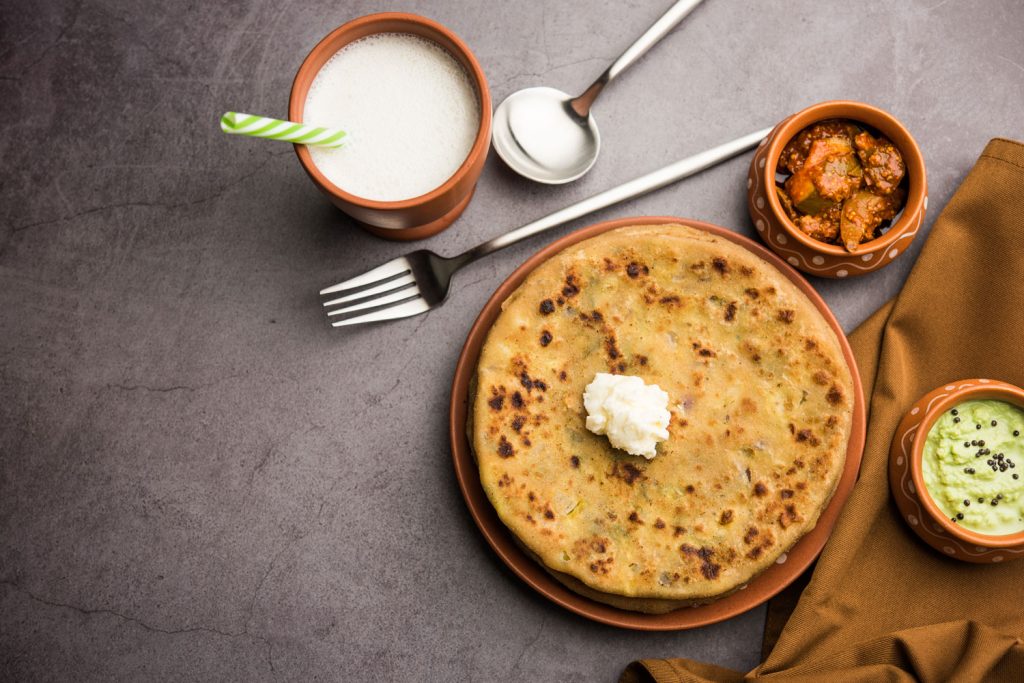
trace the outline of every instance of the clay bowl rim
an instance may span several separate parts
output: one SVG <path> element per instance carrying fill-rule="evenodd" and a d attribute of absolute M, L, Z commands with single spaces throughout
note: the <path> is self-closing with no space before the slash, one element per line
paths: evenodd
<path fill-rule="evenodd" d="M 460 491 L 473 521 L 490 548 L 506 567 L 534 591 L 563 608 L 588 619 L 611 626 L 644 631 L 672 631 L 690 629 L 720 622 L 746 612 L 764 603 L 798 578 L 821 553 L 858 478 L 865 445 L 867 408 L 858 367 L 846 336 L 828 305 L 804 277 L 764 245 L 726 228 L 702 221 L 672 216 L 635 216 L 602 221 L 568 233 L 532 254 L 501 283 L 483 306 L 468 333 L 454 370 L 449 406 L 449 434 L 453 464 Z M 745 590 L 738 590 L 710 603 L 694 607 L 685 607 L 663 614 L 649 614 L 619 609 L 584 597 L 565 587 L 519 547 L 494 510 L 482 489 L 477 468 L 466 435 L 469 389 L 482 344 L 503 302 L 530 272 L 563 249 L 614 229 L 631 225 L 659 225 L 682 224 L 728 240 L 745 248 L 775 268 L 805 294 L 835 333 L 853 381 L 853 415 L 843 471 L 833 493 L 814 526 L 787 551 L 784 563 L 775 563 L 750 581 Z"/>
<path fill-rule="evenodd" d="M 909 463 L 912 481 L 922 506 L 931 518 L 953 537 L 970 544 L 991 549 L 1006 549 L 1024 545 L 1024 531 L 1002 535 L 993 535 L 972 531 L 952 522 L 935 503 L 923 479 L 923 449 L 928 433 L 936 421 L 944 412 L 967 400 L 993 399 L 1004 401 L 1024 410 L 1024 390 L 1014 385 L 999 381 L 960 380 L 943 385 L 955 387 L 949 394 L 935 401 L 922 417 L 912 443 Z"/>
<path fill-rule="evenodd" d="M 402 200 L 390 201 L 374 200 L 347 192 L 329 180 L 313 162 L 307 145 L 294 145 L 301 164 L 309 175 L 333 196 L 355 206 L 378 211 L 398 211 L 411 209 L 429 203 L 451 191 L 467 174 L 479 155 L 486 154 L 489 147 L 492 122 L 492 100 L 486 78 L 476 56 L 454 32 L 438 22 L 419 15 L 401 12 L 381 12 L 362 16 L 335 28 L 317 43 L 302 62 L 293 80 L 289 98 L 289 119 L 300 121 L 309 87 L 305 88 L 299 98 L 299 82 L 310 71 L 319 71 L 323 64 L 314 68 L 314 62 L 319 62 L 322 54 L 330 53 L 324 61 L 358 38 L 347 40 L 336 48 L 331 48 L 335 41 L 344 39 L 345 35 L 376 24 L 382 25 L 395 23 L 418 26 L 442 35 L 455 46 L 471 67 L 466 71 L 473 80 L 480 108 L 480 122 L 474 142 L 462 163 L 445 182 L 424 194 Z M 380 33 L 405 33 L 401 29 L 392 27 L 368 31 L 363 37 Z M 435 40 L 414 34 L 422 38 L 431 40 L 447 52 L 452 53 L 446 46 Z M 451 55 L 463 66 L 459 55 Z M 309 82 L 315 78 L 315 72 Z"/>
<path fill-rule="evenodd" d="M 895 243 L 917 224 L 914 218 L 923 209 L 927 194 L 926 172 L 923 157 L 916 142 L 907 129 L 894 116 L 883 110 L 868 104 L 849 100 L 835 100 L 818 103 L 798 112 L 779 124 L 765 156 L 764 183 L 764 194 L 773 216 L 788 235 L 814 252 L 843 259 L 883 251 Z M 899 221 L 879 238 L 862 244 L 856 252 L 849 252 L 842 246 L 824 243 L 807 236 L 793 224 L 783 210 L 776 193 L 771 191 L 781 151 L 792 138 L 803 129 L 818 122 L 835 118 L 848 119 L 871 126 L 894 142 L 904 158 L 910 187 Z M 907 144 L 899 144 L 895 138 L 903 138 Z"/>

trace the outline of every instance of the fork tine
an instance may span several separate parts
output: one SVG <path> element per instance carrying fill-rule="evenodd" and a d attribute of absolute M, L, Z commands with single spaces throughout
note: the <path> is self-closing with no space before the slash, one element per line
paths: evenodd
<path fill-rule="evenodd" d="M 398 278 L 389 280 L 380 285 L 349 294 L 323 302 L 324 307 L 332 306 L 343 303 L 368 297 L 376 296 L 387 293 L 399 288 L 406 288 L 410 285 L 415 285 L 415 278 L 411 272 Z"/>
<path fill-rule="evenodd" d="M 327 316 L 331 316 L 342 315 L 365 309 L 374 308 L 390 304 L 400 303 L 411 298 L 416 298 L 420 295 L 418 289 L 406 287 L 398 291 L 382 296 L 372 297 L 366 300 L 360 300 L 356 303 L 326 311 Z"/>
<path fill-rule="evenodd" d="M 357 324 L 404 318 L 429 311 L 431 307 L 421 296 L 410 301 L 381 310 L 345 319 L 331 323 L 333 327 L 339 327 Z"/>
<path fill-rule="evenodd" d="M 412 269 L 404 256 L 385 263 L 362 274 L 323 289 L 319 292 L 321 296 L 335 293 L 367 285 L 374 284 L 384 279 L 404 274 Z"/>

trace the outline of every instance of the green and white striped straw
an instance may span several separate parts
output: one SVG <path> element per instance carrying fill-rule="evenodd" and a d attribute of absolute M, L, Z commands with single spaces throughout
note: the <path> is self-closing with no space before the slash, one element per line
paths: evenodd
<path fill-rule="evenodd" d="M 228 112 L 222 115 L 220 122 L 222 131 L 229 134 L 243 135 L 289 142 L 296 144 L 312 145 L 338 149 L 345 144 L 347 135 L 345 131 L 336 128 L 320 127 L 306 124 L 235 112 Z"/>

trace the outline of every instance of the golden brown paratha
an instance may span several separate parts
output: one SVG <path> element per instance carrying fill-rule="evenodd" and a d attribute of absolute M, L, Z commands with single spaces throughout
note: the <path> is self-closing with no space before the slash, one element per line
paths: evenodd
<path fill-rule="evenodd" d="M 539 266 L 506 301 L 481 350 L 471 407 L 470 437 L 484 489 L 500 518 L 529 552 L 571 589 L 621 607 L 658 612 L 723 596 L 749 582 L 812 528 L 831 496 L 843 470 L 853 407 L 853 382 L 835 334 L 813 304 L 776 268 L 728 240 L 680 224 L 620 228 L 569 247 Z M 670 434 L 652 461 L 617 450 L 584 427 L 583 390 L 598 372 L 634 374 L 670 394 Z"/>

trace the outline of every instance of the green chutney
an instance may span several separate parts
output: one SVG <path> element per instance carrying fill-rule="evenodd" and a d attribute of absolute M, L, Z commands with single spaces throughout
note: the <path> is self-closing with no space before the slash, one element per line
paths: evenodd
<path fill-rule="evenodd" d="M 923 449 L 922 469 L 925 485 L 932 499 L 950 520 L 969 530 L 988 535 L 1005 535 L 1024 531 L 1024 410 L 1006 402 L 995 400 L 969 400 L 942 414 L 929 430 Z"/>

